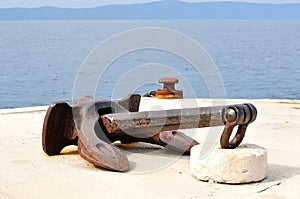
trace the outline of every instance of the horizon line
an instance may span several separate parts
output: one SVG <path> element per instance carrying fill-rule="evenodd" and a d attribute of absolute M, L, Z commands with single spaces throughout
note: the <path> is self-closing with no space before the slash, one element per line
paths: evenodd
<path fill-rule="evenodd" d="M 29 7 L 18 7 L 20 6 L 12 7 L 0 7 L 0 9 L 26 9 L 45 8 L 45 7 L 52 8 L 71 9 L 87 9 L 104 7 L 111 6 L 121 6 L 140 5 L 151 4 L 153 3 L 169 1 L 170 2 L 172 1 L 177 2 L 175 1 L 180 2 L 188 4 L 198 4 L 217 3 L 231 3 L 250 4 L 270 5 L 287 5 L 300 4 L 300 2 L 278 2 L 280 3 L 272 2 L 253 2 L 233 0 L 223 1 L 218 0 L 214 1 L 208 1 L 194 2 L 190 2 L 182 0 L 155 0 L 150 2 L 130 3 L 123 3 L 109 4 L 101 5 L 90 7 L 64 7 L 48 5 L 43 6 Z M 1 3 L 2 0 L 0 0 Z"/>

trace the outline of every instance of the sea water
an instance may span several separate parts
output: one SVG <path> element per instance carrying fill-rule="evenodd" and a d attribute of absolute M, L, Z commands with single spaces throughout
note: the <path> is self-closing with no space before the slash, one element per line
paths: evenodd
<path fill-rule="evenodd" d="M 226 98 L 271 99 L 300 99 L 300 21 L 212 21 L 159 21 L 148 21 L 0 21 L 0 108 L 9 108 L 47 105 L 54 101 L 63 100 L 69 101 L 73 100 L 74 86 L 80 72 L 82 63 L 93 49 L 112 36 L 134 28 L 152 27 L 166 28 L 177 31 L 194 40 L 204 48 L 213 60 L 222 79 Z M 120 79 L 138 65 L 141 69 L 145 64 L 154 63 L 169 67 L 177 71 L 190 85 L 194 95 L 189 95 L 190 92 L 179 83 L 176 88 L 183 89 L 186 97 L 211 98 L 211 93 L 204 77 L 199 73 L 183 58 L 169 52 L 152 49 L 142 49 L 144 50 L 129 53 L 120 57 L 113 62 L 101 77 L 95 80 L 98 86 L 95 90 L 95 97 L 108 98 L 125 95 L 127 93 L 114 94 L 117 83 L 124 84 Z M 136 85 L 128 90 L 142 95 L 151 90 L 156 90 L 162 86 L 149 77 L 159 71 L 150 68 L 143 70 L 136 70 L 131 82 L 144 82 L 140 85 Z M 158 74 L 157 77 L 169 76 L 168 72 Z M 152 35 L 144 35 L 146 39 Z"/>

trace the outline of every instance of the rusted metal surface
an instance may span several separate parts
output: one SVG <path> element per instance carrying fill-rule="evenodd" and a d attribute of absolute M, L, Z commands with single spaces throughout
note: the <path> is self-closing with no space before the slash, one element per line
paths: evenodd
<path fill-rule="evenodd" d="M 162 83 L 163 83 L 163 88 L 155 91 L 151 91 L 148 93 L 143 96 L 145 97 L 153 97 L 161 99 L 182 99 L 183 97 L 183 91 L 175 89 L 175 83 L 176 85 L 179 81 L 178 79 L 170 77 L 165 77 L 167 78 L 162 78 L 157 82 Z"/>
<path fill-rule="evenodd" d="M 60 154 L 61 150 L 65 147 L 69 145 L 77 145 L 78 140 L 76 135 L 74 135 L 74 130 L 75 124 L 73 120 L 72 108 L 68 104 L 64 102 L 58 102 L 49 106 L 49 107 L 44 120 L 42 139 L 43 150 L 49 155 L 56 155 Z"/>
<path fill-rule="evenodd" d="M 78 145 L 78 150 L 81 157 L 95 165 L 107 169 L 119 171 L 128 171 L 129 166 L 127 157 L 117 148 L 105 142 L 107 140 L 100 139 L 94 131 L 94 127 L 98 122 L 99 115 L 98 110 L 110 113 L 113 108 L 117 109 L 119 111 L 123 111 L 127 109 L 110 100 L 96 99 L 89 97 L 85 97 L 69 105 L 66 103 L 56 103 L 49 107 L 45 118 L 43 130 L 43 150 L 49 155 L 57 155 L 65 147 L 69 145 Z M 133 109 L 136 102 L 136 98 L 140 99 L 140 96 L 130 96 L 130 98 L 119 102 L 126 105 L 127 103 L 129 109 Z M 99 134 L 104 134 L 101 128 Z"/>
<path fill-rule="evenodd" d="M 225 125 L 220 141 L 222 148 L 235 148 L 240 144 L 244 137 L 248 124 L 252 122 L 256 119 L 257 112 L 255 106 L 251 104 L 239 104 L 226 107 L 222 106 L 183 109 L 159 111 L 143 112 L 138 112 L 129 114 L 119 113 L 102 115 L 101 118 L 104 125 L 106 128 L 108 134 L 129 134 L 135 137 L 147 137 L 151 132 L 166 131 L 181 129 L 211 127 Z M 239 126 L 236 134 L 233 139 L 229 141 L 230 137 L 235 126 Z"/>
<path fill-rule="evenodd" d="M 163 99 L 182 99 L 183 97 L 183 92 L 180 90 L 176 90 L 175 87 L 175 83 L 176 85 L 179 81 L 178 79 L 169 77 L 167 78 L 163 78 L 159 79 L 159 83 L 163 83 L 163 88 L 161 91 L 160 89 L 156 90 L 155 95 L 156 98 Z"/>
<path fill-rule="evenodd" d="M 161 145 L 166 147 L 169 149 L 180 152 L 185 154 L 189 154 L 192 147 L 200 143 L 198 143 L 198 142 L 182 133 L 183 132 L 175 131 L 163 131 L 158 134 L 158 141 L 160 144 Z"/>
<path fill-rule="evenodd" d="M 248 124 L 254 121 L 257 113 L 255 107 L 251 104 L 243 104 L 227 106 L 206 107 L 185 109 L 180 109 L 157 111 L 139 112 L 140 95 L 131 95 L 124 99 L 116 101 L 86 97 L 74 102 L 70 105 L 64 102 L 53 103 L 48 110 L 44 121 L 42 141 L 43 143 L 43 150 L 49 155 L 58 155 L 63 148 L 69 145 L 78 145 L 78 150 L 81 157 L 96 166 L 117 171 L 127 171 L 129 168 L 128 158 L 118 148 L 110 143 L 121 140 L 121 143 L 144 142 L 160 145 L 182 153 L 189 154 L 191 147 L 199 143 L 180 132 L 175 130 L 179 129 L 208 127 L 225 125 L 224 131 L 221 138 L 221 144 L 222 148 L 234 148 L 238 146 L 243 138 Z M 229 141 L 233 128 L 239 124 L 238 131 L 233 140 Z"/>
<path fill-rule="evenodd" d="M 146 136 L 150 133 L 162 131 L 193 128 L 200 128 L 212 126 L 221 126 L 225 124 L 224 113 L 224 106 L 218 107 L 203 107 L 199 108 L 179 109 L 158 111 L 140 112 L 131 113 L 130 115 L 123 113 L 106 114 L 101 116 L 102 121 L 105 126 L 108 133 L 113 134 L 129 134 L 135 136 Z"/>
<path fill-rule="evenodd" d="M 126 171 L 129 169 L 129 165 L 127 157 L 116 146 L 109 144 L 118 140 L 123 143 L 140 142 L 146 142 L 163 146 L 167 146 L 171 142 L 174 146 L 170 149 L 188 154 L 190 148 L 199 143 L 179 132 L 177 132 L 179 136 L 166 136 L 169 132 L 155 132 L 143 138 L 130 136 L 125 134 L 121 135 L 117 134 L 109 134 L 104 126 L 100 116 L 103 115 L 118 112 L 118 113 L 133 114 L 129 112 L 134 112 L 138 111 L 140 99 L 140 95 L 132 95 L 122 100 L 115 101 L 100 99 L 95 99 L 91 97 L 86 97 L 74 102 L 70 105 L 64 102 L 55 103 L 50 106 L 47 112 L 44 122 L 42 139 L 43 151 L 49 155 L 58 155 L 64 147 L 71 145 L 78 145 L 78 149 L 80 156 L 84 159 L 97 166 L 108 169 L 118 171 Z"/>
<path fill-rule="evenodd" d="M 125 113 L 121 113 L 107 114 L 101 116 L 102 121 L 105 126 L 108 133 L 111 134 L 129 134 L 133 136 L 146 136 L 153 132 L 172 130 L 194 128 L 200 128 L 207 127 L 220 126 L 224 125 L 229 121 L 234 123 L 234 125 L 241 125 L 246 123 L 251 122 L 248 118 L 250 118 L 252 113 L 249 112 L 247 105 L 240 104 L 236 105 L 233 105 L 227 108 L 226 106 L 204 107 L 197 108 L 179 109 L 159 111 L 139 112 L 132 113 L 129 115 Z M 234 111 L 235 117 L 232 121 L 228 120 L 228 117 L 233 117 L 230 115 L 231 111 Z"/>

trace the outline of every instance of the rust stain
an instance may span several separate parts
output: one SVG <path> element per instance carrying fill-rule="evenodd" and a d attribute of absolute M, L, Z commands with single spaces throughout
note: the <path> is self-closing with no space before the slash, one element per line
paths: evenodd
<path fill-rule="evenodd" d="M 284 101 L 286 102 L 283 101 L 281 102 L 276 102 L 279 104 L 293 105 L 297 105 L 292 107 L 290 107 L 296 110 L 300 110 L 300 101 Z"/>
<path fill-rule="evenodd" d="M 282 102 L 284 101 L 280 102 L 276 102 L 276 103 L 283 104 L 296 105 L 300 105 L 300 101 L 290 101 Z"/>

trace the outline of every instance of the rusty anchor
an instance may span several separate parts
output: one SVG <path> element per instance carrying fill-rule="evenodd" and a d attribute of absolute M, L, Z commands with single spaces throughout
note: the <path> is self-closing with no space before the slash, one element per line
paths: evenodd
<path fill-rule="evenodd" d="M 84 159 L 97 166 L 111 170 L 120 171 L 128 171 L 129 165 L 126 155 L 118 148 L 110 144 L 116 141 L 121 141 L 121 143 L 144 142 L 160 145 L 179 152 L 188 154 L 191 147 L 199 144 L 195 140 L 176 130 L 179 129 L 208 127 L 225 125 L 225 127 L 220 140 L 222 148 L 235 148 L 240 144 L 244 137 L 248 125 L 256 119 L 257 112 L 255 106 L 251 104 L 242 104 L 227 106 L 218 106 L 158 111 L 138 112 L 141 96 L 136 94 L 133 94 L 121 100 L 114 100 L 96 99 L 92 97 L 84 97 L 70 104 L 63 102 L 53 103 L 49 108 L 46 114 L 43 127 L 42 143 L 44 152 L 49 155 L 58 155 L 64 147 L 71 145 L 78 145 L 78 149 L 80 156 Z M 237 132 L 233 139 L 230 141 L 231 134 L 235 126 L 239 126 Z"/>

